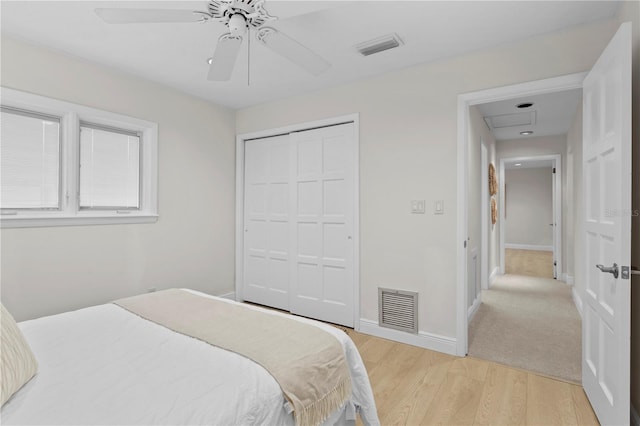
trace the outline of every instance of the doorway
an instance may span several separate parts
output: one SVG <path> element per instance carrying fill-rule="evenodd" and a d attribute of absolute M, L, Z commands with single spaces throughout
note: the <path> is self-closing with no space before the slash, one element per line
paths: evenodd
<path fill-rule="evenodd" d="M 563 176 L 561 154 L 504 158 L 500 158 L 501 193 L 505 195 L 501 198 L 500 245 L 500 262 L 502 274 L 511 274 L 563 280 L 564 270 L 563 261 L 570 253 L 563 254 L 563 213 L 562 208 L 563 190 Z M 564 182 L 568 181 L 567 175 Z"/>
<path fill-rule="evenodd" d="M 525 96 L 550 94 L 562 91 L 581 89 L 586 73 L 577 73 L 558 77 L 481 91 L 460 95 L 458 99 L 458 168 L 461 172 L 457 187 L 458 197 L 458 223 L 457 232 L 459 244 L 457 251 L 458 264 L 463 266 L 458 268 L 457 281 L 457 301 L 458 309 L 456 351 L 459 356 L 465 356 L 468 351 L 468 336 L 469 306 L 467 290 L 468 283 L 467 264 L 469 237 L 469 167 L 469 147 L 468 140 L 470 125 L 470 109 L 477 105 Z M 480 269 L 489 273 L 488 288 L 496 276 L 503 271 L 501 269 L 504 264 L 501 259 L 495 265 L 485 265 Z M 496 161 L 495 155 L 489 155 L 489 162 Z M 491 217 L 491 214 L 482 214 L 481 217 Z M 484 226 L 491 227 L 487 222 L 483 220 Z M 498 215 L 502 210 L 502 206 L 498 203 L 499 208 Z M 484 205 L 481 210 L 490 208 Z M 502 199 L 499 195 L 497 201 Z M 484 176 L 484 171 L 479 175 Z M 485 236 L 487 231 L 482 231 Z M 520 155 L 510 155 L 515 157 Z"/>
<path fill-rule="evenodd" d="M 629 419 L 630 333 L 630 253 L 631 217 L 626 215 L 611 215 L 606 206 L 616 206 L 622 211 L 631 211 L 631 71 L 631 22 L 622 24 L 589 72 L 581 75 L 576 74 L 461 95 L 458 98 L 458 219 L 458 258 L 459 262 L 457 282 L 458 294 L 457 353 L 464 356 L 468 347 L 466 312 L 466 267 L 468 232 L 467 200 L 468 194 L 468 166 L 469 110 L 472 105 L 520 96 L 583 88 L 584 93 L 579 136 L 571 138 L 575 151 L 575 184 L 582 186 L 574 192 L 580 201 L 576 203 L 574 238 L 576 253 L 574 271 L 580 275 L 575 282 L 579 289 L 574 294 L 576 305 L 584 316 L 582 331 L 585 341 L 581 357 L 583 381 L 583 387 L 600 421 L 609 424 L 627 423 Z"/>
<path fill-rule="evenodd" d="M 498 261 L 489 262 L 491 268 L 499 267 L 499 272 L 492 277 L 490 287 L 483 288 L 479 298 L 468 286 L 469 302 L 474 298 L 474 313 L 469 317 L 468 340 L 468 355 L 562 379 L 574 383 L 581 383 L 581 318 L 573 301 L 571 288 L 559 279 L 563 274 L 563 228 L 562 212 L 563 188 L 569 182 L 562 163 L 567 151 L 567 134 L 576 121 L 582 99 L 581 89 L 573 89 L 538 95 L 531 95 L 476 105 L 471 108 L 470 144 L 475 144 L 480 134 L 480 147 L 469 146 L 469 248 L 468 280 L 473 281 L 475 272 L 471 258 L 478 257 L 477 249 L 488 250 L 490 255 L 497 251 Z M 491 205 L 494 209 L 492 221 L 483 220 L 480 225 L 474 212 L 477 195 L 482 192 L 480 211 L 484 211 Z M 491 200 L 487 203 L 485 191 L 473 177 L 479 173 L 495 175 L 491 180 L 499 184 L 490 185 Z M 481 245 L 477 240 L 479 225 L 483 228 Z M 491 158 L 489 169 L 485 157 Z M 495 238 L 486 241 L 487 235 Z"/>

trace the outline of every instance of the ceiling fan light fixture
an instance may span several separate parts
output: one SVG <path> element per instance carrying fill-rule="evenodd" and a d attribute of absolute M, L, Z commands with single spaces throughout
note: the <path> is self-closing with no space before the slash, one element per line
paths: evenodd
<path fill-rule="evenodd" d="M 232 16 L 229 19 L 228 25 L 231 35 L 235 37 L 240 37 L 244 35 L 247 31 L 247 24 L 246 19 L 241 13 L 237 13 Z"/>

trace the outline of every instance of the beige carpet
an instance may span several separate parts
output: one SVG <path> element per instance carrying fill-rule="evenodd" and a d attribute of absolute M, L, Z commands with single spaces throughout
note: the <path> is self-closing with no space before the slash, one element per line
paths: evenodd
<path fill-rule="evenodd" d="M 482 303 L 469 326 L 469 355 L 576 383 L 581 383 L 581 319 L 572 300 L 570 287 L 563 282 L 549 279 L 506 274 L 498 277 L 490 290 L 482 291 Z"/>
<path fill-rule="evenodd" d="M 509 274 L 533 276 L 547 278 L 553 278 L 553 251 L 524 250 L 518 249 L 505 249 L 505 273 Z"/>

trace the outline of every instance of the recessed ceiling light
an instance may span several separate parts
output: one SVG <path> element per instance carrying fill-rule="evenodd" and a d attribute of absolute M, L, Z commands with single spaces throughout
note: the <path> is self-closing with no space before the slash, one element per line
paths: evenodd
<path fill-rule="evenodd" d="M 525 131 L 521 131 L 520 134 L 524 136 L 533 134 L 533 131 L 529 130 Z"/>
<path fill-rule="evenodd" d="M 522 163 L 515 163 L 514 165 L 517 167 L 522 166 Z"/>
<path fill-rule="evenodd" d="M 516 105 L 517 108 L 522 109 L 528 108 L 534 105 L 534 103 L 530 102 L 525 102 Z"/>

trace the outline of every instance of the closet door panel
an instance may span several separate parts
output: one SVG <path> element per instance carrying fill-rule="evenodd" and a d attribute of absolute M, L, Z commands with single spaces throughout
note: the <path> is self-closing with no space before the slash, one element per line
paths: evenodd
<path fill-rule="evenodd" d="M 355 143 L 353 123 L 293 133 L 291 136 L 296 159 L 293 172 L 297 199 L 295 211 L 292 218 L 297 224 L 296 246 L 291 251 L 294 255 L 292 260 L 297 266 L 292 268 L 291 309 L 293 313 L 347 326 L 353 326 L 355 281 L 354 276 L 354 255 L 353 238 L 355 193 L 354 160 Z"/>
<path fill-rule="evenodd" d="M 267 138 L 245 142 L 245 173 L 244 192 L 245 196 L 244 229 L 244 296 L 245 300 L 287 310 L 289 309 L 290 273 L 291 228 L 290 159 L 290 139 L 287 135 Z"/>

